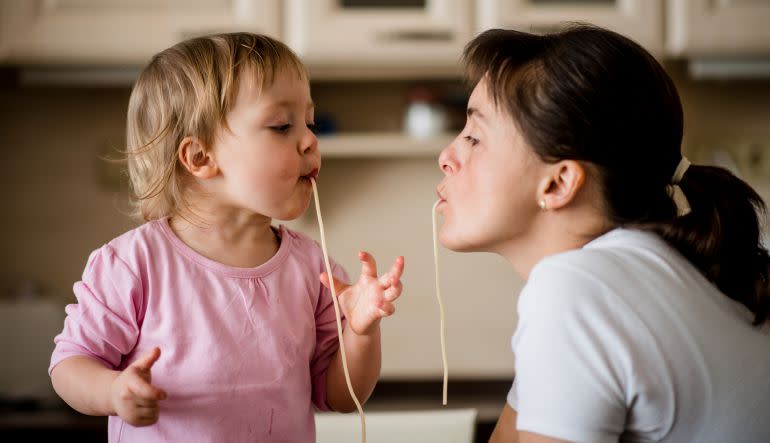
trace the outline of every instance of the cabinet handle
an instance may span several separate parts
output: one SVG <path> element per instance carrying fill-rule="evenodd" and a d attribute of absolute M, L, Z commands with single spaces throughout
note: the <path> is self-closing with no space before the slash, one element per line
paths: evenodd
<path fill-rule="evenodd" d="M 448 42 L 452 41 L 453 37 L 452 31 L 444 30 L 437 30 L 433 31 L 429 30 L 400 30 L 396 31 L 380 32 L 376 34 L 376 39 L 381 42 Z"/>

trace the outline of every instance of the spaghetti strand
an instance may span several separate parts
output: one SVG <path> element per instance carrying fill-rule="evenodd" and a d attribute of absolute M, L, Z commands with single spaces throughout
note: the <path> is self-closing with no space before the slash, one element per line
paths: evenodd
<path fill-rule="evenodd" d="M 366 430 L 365 415 L 361 405 L 353 389 L 348 369 L 343 334 L 340 312 L 334 280 L 330 264 L 325 238 L 325 234 L 319 200 L 319 196 L 315 179 L 311 177 L 310 179 L 312 186 L 314 197 L 316 212 L 319 226 L 321 243 L 324 259 L 326 271 L 329 279 L 337 325 L 338 336 L 345 380 L 350 394 L 356 406 L 361 420 L 362 436 L 362 443 L 366 443 Z"/>
<path fill-rule="evenodd" d="M 443 395 L 442 399 L 443 405 L 447 405 L 448 372 L 448 368 L 446 350 L 445 327 L 444 309 L 441 297 L 440 285 L 438 251 L 437 211 L 436 210 L 440 200 L 434 203 L 432 210 L 433 244 L 435 275 L 436 294 L 438 302 L 440 314 L 440 324 L 441 346 L 443 366 Z"/>

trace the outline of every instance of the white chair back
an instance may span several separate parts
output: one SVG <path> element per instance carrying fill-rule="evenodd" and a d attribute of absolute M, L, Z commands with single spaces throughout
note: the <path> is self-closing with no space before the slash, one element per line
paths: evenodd
<path fill-rule="evenodd" d="M 365 412 L 367 429 L 367 443 L 469 443 L 473 442 L 477 411 L 473 409 L 443 409 L 439 410 Z M 360 418 L 357 413 L 346 414 L 332 413 L 316 413 L 316 443 L 334 443 L 361 442 Z"/>

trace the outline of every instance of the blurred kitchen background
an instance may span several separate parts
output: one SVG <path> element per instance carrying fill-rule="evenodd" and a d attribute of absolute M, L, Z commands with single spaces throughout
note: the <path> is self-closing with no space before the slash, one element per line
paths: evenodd
<path fill-rule="evenodd" d="M 130 88 L 140 68 L 154 53 L 188 37 L 216 32 L 243 30 L 269 34 L 288 43 L 306 63 L 310 71 L 323 163 L 319 187 L 330 253 L 357 276 L 356 251 L 366 248 L 384 264 L 400 254 L 406 257 L 405 291 L 395 315 L 383 322 L 383 376 L 366 411 L 440 409 L 442 369 L 433 271 L 431 210 L 440 173 L 436 163 L 438 153 L 462 127 L 467 93 L 457 61 L 465 43 L 481 30 L 498 27 L 544 32 L 566 21 L 584 21 L 611 28 L 634 38 L 661 60 L 678 85 L 685 109 L 685 150 L 693 161 L 727 166 L 770 197 L 770 0 L 91 0 L 0 0 L 0 196 L 6 214 L 0 221 L 0 420 L 0 441 L 50 436 L 78 441 L 105 441 L 106 418 L 91 419 L 69 412 L 53 392 L 46 372 L 54 335 L 61 330 L 65 304 L 73 302 L 72 285 L 79 277 L 90 252 L 138 223 L 127 216 L 127 188 L 119 151 L 124 147 L 125 114 Z M 449 406 L 477 408 L 476 441 L 486 441 L 503 403 L 514 371 L 509 339 L 516 326 L 515 303 L 522 283 L 501 259 L 483 254 L 458 254 L 440 251 L 450 373 Z M 314 209 L 287 224 L 319 239 Z"/>

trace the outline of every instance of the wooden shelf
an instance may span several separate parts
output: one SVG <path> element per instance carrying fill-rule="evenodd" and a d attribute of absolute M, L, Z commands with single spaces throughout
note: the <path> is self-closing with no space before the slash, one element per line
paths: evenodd
<path fill-rule="evenodd" d="M 321 155 L 326 158 L 365 158 L 388 157 L 434 157 L 453 140 L 455 134 L 443 134 L 426 138 L 416 138 L 400 132 L 368 132 L 364 133 L 343 133 L 328 135 L 322 135 L 318 137 Z"/>

